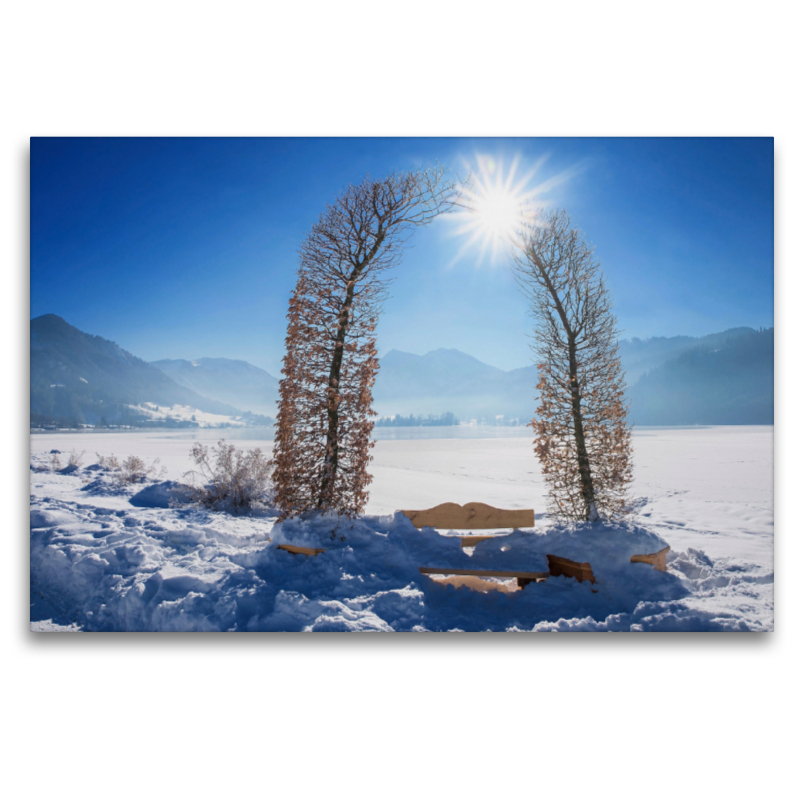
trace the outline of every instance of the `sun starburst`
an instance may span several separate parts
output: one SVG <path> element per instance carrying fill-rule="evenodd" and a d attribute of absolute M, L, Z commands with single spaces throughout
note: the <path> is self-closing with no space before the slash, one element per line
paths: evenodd
<path fill-rule="evenodd" d="M 462 188 L 459 209 L 453 216 L 458 226 L 457 234 L 466 235 L 467 239 L 460 249 L 454 260 L 458 260 L 468 252 L 479 248 L 478 263 L 489 253 L 492 263 L 496 262 L 502 253 L 519 243 L 522 227 L 535 216 L 537 188 L 530 188 L 531 180 L 544 159 L 540 160 L 529 172 L 518 178 L 519 158 L 515 158 L 507 172 L 502 163 L 489 156 L 477 156 L 477 169 L 471 170 L 471 178 Z"/>

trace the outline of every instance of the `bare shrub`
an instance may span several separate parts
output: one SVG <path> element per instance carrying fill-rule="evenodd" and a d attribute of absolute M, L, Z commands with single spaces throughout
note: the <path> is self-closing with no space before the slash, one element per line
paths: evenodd
<path fill-rule="evenodd" d="M 69 467 L 78 467 L 82 464 L 85 451 L 81 451 L 79 454 L 74 448 L 70 454 L 68 464 Z"/>
<path fill-rule="evenodd" d="M 239 513 L 266 501 L 271 487 L 270 476 L 272 468 L 267 459 L 259 448 L 248 451 L 241 450 L 221 439 L 216 447 L 209 448 L 198 443 L 192 447 L 191 455 L 198 469 L 184 473 L 191 481 L 192 500 L 211 508 Z"/>
<path fill-rule="evenodd" d="M 159 469 L 160 459 L 156 458 L 153 462 L 149 463 L 137 456 L 132 455 L 121 461 L 114 455 L 106 457 L 97 453 L 98 464 L 106 470 L 114 474 L 115 480 L 122 485 L 141 483 L 147 480 L 155 480 L 165 476 L 166 472 L 165 466 Z"/>
<path fill-rule="evenodd" d="M 111 471 L 116 471 L 120 469 L 119 460 L 113 455 L 106 457 L 97 453 L 98 463 L 104 469 Z"/>
<path fill-rule="evenodd" d="M 62 467 L 60 459 L 60 453 L 57 451 L 51 451 L 50 456 L 50 468 L 53 472 L 61 470 Z"/>
<path fill-rule="evenodd" d="M 127 484 L 144 482 L 145 480 L 163 477 L 166 472 L 166 468 L 159 469 L 160 459 L 156 458 L 151 464 L 147 464 L 143 459 L 137 456 L 130 456 L 122 462 L 120 470 L 120 481 Z"/>

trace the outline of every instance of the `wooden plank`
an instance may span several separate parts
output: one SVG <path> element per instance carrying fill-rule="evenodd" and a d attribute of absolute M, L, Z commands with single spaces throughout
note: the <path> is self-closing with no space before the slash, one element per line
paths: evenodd
<path fill-rule="evenodd" d="M 493 591 L 509 594 L 519 591 L 521 587 L 518 582 L 515 584 L 503 583 L 491 581 L 474 576 L 442 576 L 430 578 L 437 583 L 445 585 L 451 585 L 456 588 L 465 587 L 471 590 L 486 593 Z"/>
<path fill-rule="evenodd" d="M 308 556 L 315 556 L 325 552 L 325 550 L 321 548 L 310 548 L 285 544 L 279 544 L 276 548 L 295 554 L 302 554 Z"/>
<path fill-rule="evenodd" d="M 520 578 L 532 581 L 545 580 L 550 576 L 550 572 L 534 572 L 512 571 L 468 569 L 419 567 L 421 574 L 432 575 L 449 575 L 472 576 L 479 577 Z"/>
<path fill-rule="evenodd" d="M 529 528 L 535 525 L 534 509 L 514 510 L 500 509 L 478 502 L 461 505 L 447 502 L 426 510 L 403 510 L 402 513 L 406 515 L 417 528 L 428 527 L 458 530 L 457 529 L 474 530 L 500 528 Z"/>
<path fill-rule="evenodd" d="M 589 580 L 592 584 L 596 583 L 590 564 L 587 562 L 577 562 L 564 558 L 548 554 L 547 557 L 550 570 L 549 574 L 553 576 L 562 576 L 575 578 L 579 581 Z"/>
<path fill-rule="evenodd" d="M 630 561 L 632 563 L 645 563 L 653 565 L 654 569 L 659 571 L 666 572 L 666 555 L 671 548 L 668 546 L 663 549 L 653 554 L 644 554 L 631 556 Z"/>

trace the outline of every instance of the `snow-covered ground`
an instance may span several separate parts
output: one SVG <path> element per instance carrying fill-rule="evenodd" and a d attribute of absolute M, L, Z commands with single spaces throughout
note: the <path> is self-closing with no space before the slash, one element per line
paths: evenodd
<path fill-rule="evenodd" d="M 276 525 L 270 508 L 240 518 L 183 504 L 169 508 L 165 488 L 146 484 L 122 486 L 95 464 L 100 456 L 159 458 L 167 479 L 177 481 L 192 465 L 189 453 L 192 441 L 215 442 L 220 432 L 198 431 L 33 434 L 31 479 L 31 628 L 38 630 L 771 630 L 773 625 L 773 427 L 712 427 L 677 429 L 639 429 L 634 433 L 636 514 L 626 525 L 569 527 L 554 524 L 545 513 L 545 489 L 528 435 L 518 429 L 488 431 L 485 438 L 423 439 L 414 430 L 376 444 L 368 515 L 356 522 L 327 518 Z M 518 532 L 463 552 L 453 537 L 415 529 L 397 510 L 426 508 L 445 501 L 479 501 L 506 508 L 535 508 L 536 532 Z M 597 585 L 559 577 L 518 590 L 481 593 L 436 582 L 419 574 L 419 566 L 546 571 L 546 553 L 592 563 Z M 631 554 L 652 552 L 670 544 L 667 574 L 628 561 Z M 82 466 L 66 474 L 44 470 L 55 448 L 65 466 L 70 451 L 85 451 Z M 327 549 L 318 557 L 296 556 L 276 548 L 282 541 Z M 246 440 L 242 430 L 235 444 L 271 451 L 271 442 Z"/>
<path fill-rule="evenodd" d="M 151 403 L 144 403 L 140 405 L 133 405 L 127 406 L 139 415 L 157 421 L 162 421 L 170 419 L 186 422 L 196 422 L 201 428 L 226 426 L 243 427 L 247 424 L 241 417 L 235 417 L 207 412 L 185 405 L 161 406 Z"/>

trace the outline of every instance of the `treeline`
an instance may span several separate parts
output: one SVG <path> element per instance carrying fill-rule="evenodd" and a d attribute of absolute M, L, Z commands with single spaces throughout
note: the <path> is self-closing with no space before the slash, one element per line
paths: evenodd
<path fill-rule="evenodd" d="M 423 427 L 446 426 L 458 426 L 460 423 L 457 417 L 451 412 L 447 412 L 438 416 L 433 415 L 421 416 L 417 417 L 412 414 L 407 417 L 400 415 L 380 418 L 374 423 L 378 427 Z"/>
<path fill-rule="evenodd" d="M 155 428 L 176 429 L 200 429 L 200 423 L 196 421 L 194 416 L 189 420 L 168 416 L 164 418 L 153 418 L 146 415 L 135 414 L 128 408 L 121 406 L 108 406 L 104 415 L 84 414 L 79 411 L 71 414 L 54 415 L 30 412 L 30 428 L 56 429 L 73 429 L 92 428 L 96 430 L 131 429 L 151 429 Z M 272 418 L 247 412 L 235 418 L 244 422 L 246 427 L 270 427 L 275 423 Z M 217 429 L 241 428 L 234 422 L 221 422 L 209 427 Z"/>

